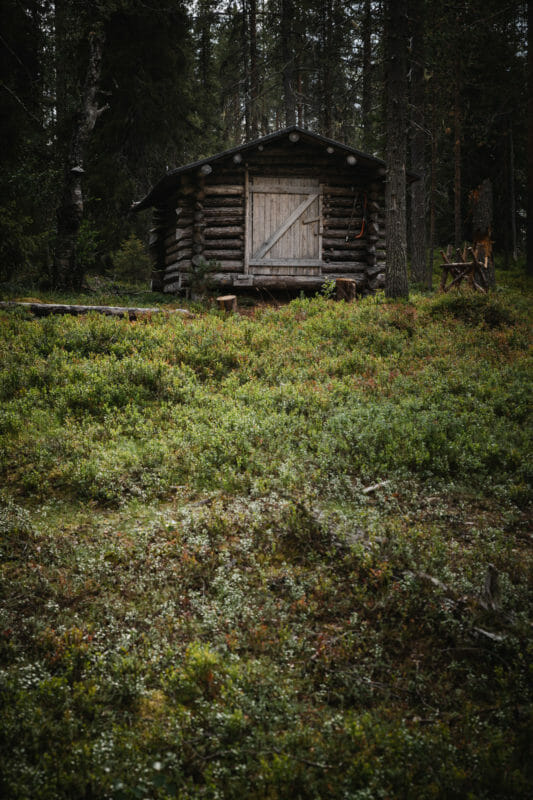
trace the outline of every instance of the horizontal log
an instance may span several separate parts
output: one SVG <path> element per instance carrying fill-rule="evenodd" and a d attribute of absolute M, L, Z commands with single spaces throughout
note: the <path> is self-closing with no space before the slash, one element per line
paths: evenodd
<path fill-rule="evenodd" d="M 324 260 L 329 262 L 350 261 L 350 254 L 353 252 L 354 260 L 361 260 L 364 259 L 366 263 L 366 252 L 362 251 L 336 250 L 329 250 L 324 252 Z"/>
<path fill-rule="evenodd" d="M 235 225 L 242 221 L 244 213 L 244 209 L 242 205 L 241 206 L 227 207 L 226 206 L 220 207 L 209 207 L 205 209 L 205 218 L 207 223 L 211 220 L 236 220 Z"/>
<path fill-rule="evenodd" d="M 324 282 L 323 275 L 314 276 L 294 275 L 262 275 L 254 277 L 254 286 L 261 286 L 277 288 L 321 288 Z"/>
<path fill-rule="evenodd" d="M 109 316 L 118 316 L 122 317 L 127 316 L 131 319 L 135 319 L 139 315 L 162 313 L 177 313 L 189 316 L 193 316 L 187 309 L 168 309 L 156 307 L 132 307 L 110 306 L 77 305 L 55 304 L 46 304 L 30 302 L 21 302 L 10 301 L 6 302 L 0 302 L 0 309 L 9 310 L 13 310 L 17 308 L 24 308 L 39 318 L 55 314 L 72 315 L 76 316 L 91 313 L 97 313 Z"/>
<path fill-rule="evenodd" d="M 173 263 L 177 263 L 184 260 L 190 260 L 193 254 L 191 248 L 177 253 L 170 253 L 165 257 L 164 261 L 165 267 Z"/>
<path fill-rule="evenodd" d="M 220 240 L 207 238 L 205 244 L 206 249 L 214 251 L 224 251 L 239 250 L 240 253 L 243 248 L 244 236 L 233 239 L 224 239 Z"/>
<path fill-rule="evenodd" d="M 236 209 L 242 209 L 243 205 L 243 201 L 236 197 L 227 197 L 209 196 L 211 197 L 206 197 L 204 205 L 207 214 L 208 209 L 215 207 L 219 208 L 226 207 L 232 207 Z"/>
<path fill-rule="evenodd" d="M 176 283 L 165 285 L 163 289 L 164 293 L 173 294 L 179 292 L 181 288 L 180 282 L 176 282 Z"/>
<path fill-rule="evenodd" d="M 157 242 L 158 247 L 162 244 L 166 249 L 170 249 L 176 243 L 192 238 L 192 228 L 175 228 L 163 238 L 160 238 Z"/>
<path fill-rule="evenodd" d="M 367 269 L 367 264 L 363 262 L 355 261 L 351 262 L 323 263 L 322 272 L 329 274 L 334 273 L 341 275 L 345 273 L 357 273 L 361 276 L 366 275 Z M 355 275 L 356 280 L 358 280 L 357 275 Z"/>
<path fill-rule="evenodd" d="M 205 248 L 204 252 L 205 258 L 212 260 L 229 260 L 241 258 L 243 255 L 243 249 L 224 250 L 226 249 L 219 250 Z"/>
<path fill-rule="evenodd" d="M 323 243 L 327 239 L 334 246 L 340 241 L 346 241 L 346 237 L 357 247 L 364 245 L 364 240 L 362 236 L 359 240 L 357 237 L 358 232 L 359 234 L 358 225 L 352 225 L 348 231 L 348 227 L 344 228 L 330 228 L 324 227 L 322 234 L 322 239 Z"/>
<path fill-rule="evenodd" d="M 193 218 L 191 217 L 178 217 L 177 221 L 176 222 L 176 228 L 182 229 L 187 228 L 191 228 L 193 224 Z"/>
<path fill-rule="evenodd" d="M 321 267 L 323 262 L 319 259 L 286 259 L 282 258 L 262 259 L 256 259 L 250 258 L 249 263 L 250 267 L 263 267 L 267 268 L 272 267 L 279 267 L 281 266 L 290 268 L 303 267 Z"/>
<path fill-rule="evenodd" d="M 362 218 L 355 218 L 352 220 L 349 214 L 344 217 L 338 217 L 340 216 L 333 217 L 326 214 L 324 218 L 324 228 L 327 229 L 332 228 L 345 229 L 349 226 L 352 228 L 356 228 L 359 230 L 362 224 Z M 356 219 L 360 220 L 359 224 L 355 221 Z"/>
<path fill-rule="evenodd" d="M 344 196 L 351 195 L 353 199 L 354 191 L 351 190 L 352 184 L 348 184 L 344 186 L 324 186 L 324 196 L 327 197 L 339 196 Z M 358 187 L 354 187 L 356 195 L 362 190 Z"/>
<path fill-rule="evenodd" d="M 244 268 L 244 261 L 241 257 L 241 259 L 227 260 L 228 261 L 219 262 L 221 269 L 226 272 L 236 273 L 237 272 L 242 272 Z"/>
<path fill-rule="evenodd" d="M 244 191 L 244 187 L 238 184 L 236 185 L 214 185 L 210 184 L 205 187 L 205 193 L 206 197 L 210 197 L 219 195 L 226 196 L 231 196 L 242 195 Z"/>
<path fill-rule="evenodd" d="M 190 250 L 192 247 L 192 239 L 189 235 L 189 237 L 181 239 L 173 243 L 165 248 L 165 254 L 175 253 L 180 252 L 184 250 Z"/>
<path fill-rule="evenodd" d="M 250 193 L 257 194 L 281 194 L 285 195 L 290 194 L 302 195 L 316 193 L 317 191 L 317 185 L 302 185 L 286 186 L 256 187 L 254 186 L 250 187 Z"/>
<path fill-rule="evenodd" d="M 244 231 L 244 227 L 239 225 L 230 225 L 222 227 L 220 226 L 214 227 L 206 227 L 204 230 L 204 235 L 206 239 L 232 238 L 243 235 Z"/>
<path fill-rule="evenodd" d="M 184 271 L 175 271 L 169 272 L 167 271 L 163 278 L 163 285 L 167 285 L 168 283 L 172 283 L 178 281 L 183 278 Z"/>
<path fill-rule="evenodd" d="M 324 233 L 322 242 L 324 250 L 328 251 L 333 250 L 349 250 L 360 251 L 368 249 L 365 241 L 361 239 L 357 239 L 349 237 L 347 242 L 346 240 L 346 236 L 337 238 L 330 238 L 329 233 Z"/>
<path fill-rule="evenodd" d="M 352 209 L 353 207 L 355 196 L 353 195 L 343 197 L 345 196 L 333 196 L 325 201 L 325 205 L 329 208 L 347 208 Z"/>

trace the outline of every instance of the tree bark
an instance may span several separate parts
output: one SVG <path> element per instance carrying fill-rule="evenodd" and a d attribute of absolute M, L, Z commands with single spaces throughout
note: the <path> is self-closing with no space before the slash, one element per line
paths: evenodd
<path fill-rule="evenodd" d="M 281 0 L 281 46 L 282 70 L 285 123 L 287 127 L 295 125 L 296 121 L 296 116 L 294 84 L 294 76 L 295 72 L 294 63 L 294 55 L 292 37 L 294 10 L 294 6 L 292 0 Z"/>
<path fill-rule="evenodd" d="M 527 113 L 527 226 L 526 230 L 527 244 L 527 253 L 526 270 L 529 275 L 533 275 L 533 60 L 531 28 L 533 24 L 533 3 L 528 1 L 527 8 L 527 70 L 528 90 Z"/>
<path fill-rule="evenodd" d="M 362 88 L 361 108 L 363 129 L 363 151 L 369 152 L 373 149 L 371 111 L 372 111 L 372 44 L 371 40 L 372 28 L 372 23 L 371 0 L 365 0 L 363 16 L 362 43 L 363 43 Z"/>
<path fill-rule="evenodd" d="M 104 30 L 100 27 L 89 34 L 89 58 L 80 106 L 73 120 L 73 126 L 67 162 L 65 169 L 62 198 L 57 213 L 57 234 L 55 250 L 53 278 L 55 287 L 65 289 L 80 290 L 83 279 L 83 266 L 76 260 L 76 243 L 83 216 L 83 200 L 82 177 L 85 151 L 93 129 L 99 116 L 107 107 L 98 108 L 97 97 L 99 86 L 104 43 Z"/>
<path fill-rule="evenodd" d="M 460 100 L 460 70 L 457 64 L 456 69 L 454 92 L 454 244 L 456 248 L 460 248 L 462 240 L 461 187 L 462 178 L 461 171 L 462 120 Z"/>
<path fill-rule="evenodd" d="M 257 138 L 259 131 L 259 111 L 258 107 L 259 87 L 258 64 L 257 39 L 257 0 L 248 0 L 249 10 L 249 39 L 250 61 L 250 134 L 252 139 Z"/>
<path fill-rule="evenodd" d="M 332 4 L 331 0 L 322 0 L 321 7 L 321 102 L 322 111 L 321 116 L 321 132 L 326 136 L 333 137 L 332 101 L 331 61 L 332 57 Z"/>
<path fill-rule="evenodd" d="M 385 295 L 393 298 L 408 297 L 407 263 L 406 258 L 406 139 L 407 117 L 407 77 L 406 68 L 407 62 L 406 45 L 408 37 L 407 20 L 407 0 L 385 0 L 385 41 L 387 172 L 385 196 L 386 208 L 386 256 L 387 262 L 385 288 Z"/>
<path fill-rule="evenodd" d="M 411 261 L 411 272 L 414 282 L 427 284 L 425 205 L 426 196 L 425 175 L 425 104 L 423 23 L 424 2 L 420 0 L 411 0 L 410 6 L 411 18 L 411 38 L 412 42 L 411 57 L 411 118 L 410 122 L 411 132 L 410 148 L 411 162 L 411 169 L 420 176 L 420 180 L 412 182 L 410 189 L 411 209 L 410 226 Z"/>

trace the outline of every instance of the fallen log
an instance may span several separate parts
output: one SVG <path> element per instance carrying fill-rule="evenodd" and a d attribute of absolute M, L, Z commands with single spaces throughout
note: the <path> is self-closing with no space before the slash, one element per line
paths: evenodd
<path fill-rule="evenodd" d="M 53 314 L 82 315 L 94 312 L 110 316 L 127 317 L 131 320 L 135 320 L 140 315 L 160 313 L 178 313 L 192 318 L 194 315 L 186 309 L 166 309 L 158 307 L 131 307 L 109 306 L 75 305 L 28 302 L 8 301 L 0 302 L 0 310 L 14 310 L 18 308 L 23 308 L 38 317 L 45 317 Z"/>

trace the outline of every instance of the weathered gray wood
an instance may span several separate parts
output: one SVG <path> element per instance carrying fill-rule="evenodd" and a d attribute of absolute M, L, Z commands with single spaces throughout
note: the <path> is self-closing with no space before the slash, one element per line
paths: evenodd
<path fill-rule="evenodd" d="M 298 194 L 296 195 L 310 194 L 316 192 L 316 185 L 291 186 L 285 183 L 283 186 L 261 187 L 254 187 L 251 190 L 253 194 L 261 193 L 272 194 Z"/>
<path fill-rule="evenodd" d="M 283 267 L 301 266 L 320 267 L 323 262 L 319 259 L 293 259 L 273 258 L 268 263 L 263 259 L 250 259 L 249 262 L 250 266 L 285 266 Z"/>
<path fill-rule="evenodd" d="M 354 261 L 352 262 L 339 262 L 323 263 L 322 270 L 325 274 L 336 273 L 340 274 L 343 273 L 359 273 L 362 275 L 366 275 L 367 263 Z M 361 280 L 356 278 L 357 281 Z"/>
<path fill-rule="evenodd" d="M 231 238 L 243 236 L 244 234 L 244 226 L 240 225 L 230 225 L 222 227 L 221 226 L 213 227 L 206 226 L 204 233 L 206 239 Z"/>
<path fill-rule="evenodd" d="M 239 224 L 243 224 L 244 218 L 244 209 L 241 207 L 234 209 L 224 207 L 220 208 L 216 207 L 211 207 L 205 210 L 206 225 L 221 226 L 227 224 L 232 225 Z"/>
<path fill-rule="evenodd" d="M 361 240 L 358 240 L 350 238 L 346 242 L 346 237 L 342 238 L 329 238 L 329 232 L 324 234 L 323 245 L 326 252 L 333 250 L 351 250 L 359 252 L 359 251 L 366 250 L 366 243 Z"/>
<path fill-rule="evenodd" d="M 349 231 L 347 227 L 343 229 L 332 229 L 328 227 L 324 228 L 323 234 L 324 236 L 324 243 L 326 240 L 345 240 L 347 235 L 350 242 L 356 244 L 363 240 L 355 238 L 359 230 L 358 224 L 354 222 Z"/>
<path fill-rule="evenodd" d="M 324 281 L 323 276 L 319 275 L 317 276 L 273 275 L 265 275 L 261 276 L 260 285 L 281 288 L 320 288 Z"/>
<path fill-rule="evenodd" d="M 179 217 L 175 224 L 177 229 L 188 229 L 192 227 L 193 223 L 193 217 Z"/>
<path fill-rule="evenodd" d="M 205 193 L 206 197 L 210 197 L 220 195 L 227 196 L 231 196 L 242 195 L 244 191 L 243 185 L 205 185 Z"/>
<path fill-rule="evenodd" d="M 192 249 L 188 249 L 177 253 L 171 253 L 165 257 L 165 266 L 168 266 L 174 263 L 177 263 L 184 260 L 190 260 L 192 256 Z"/>
<path fill-rule="evenodd" d="M 209 213 L 208 209 L 215 207 L 219 208 L 224 207 L 231 207 L 240 210 L 241 214 L 244 206 L 243 200 L 237 197 L 227 196 L 229 197 L 207 196 L 204 203 L 205 213 Z"/>
<path fill-rule="evenodd" d="M 207 248 L 206 247 L 204 251 L 206 259 L 221 260 L 229 260 L 238 258 L 243 257 L 243 250 L 230 250 L 228 249 L 218 250 Z"/>
<path fill-rule="evenodd" d="M 346 196 L 351 195 L 353 199 L 354 193 L 351 189 L 351 184 L 347 184 L 344 186 L 332 186 L 326 185 L 324 188 L 324 193 L 325 197 L 338 195 L 342 196 Z M 355 186 L 355 194 L 357 194 L 360 190 Z"/>
<path fill-rule="evenodd" d="M 225 249 L 223 250 L 234 249 L 243 249 L 243 237 L 238 237 L 240 238 L 230 239 L 231 238 L 219 240 L 206 238 L 205 245 L 206 249 L 216 250 Z"/>
<path fill-rule="evenodd" d="M 133 307 L 78 305 L 58 304 L 49 304 L 30 302 L 7 301 L 5 302 L 0 302 L 0 309 L 9 310 L 13 310 L 17 308 L 23 308 L 29 311 L 36 316 L 43 317 L 55 314 L 72 315 L 84 315 L 90 313 L 97 313 L 112 316 L 127 316 L 131 319 L 135 319 L 137 315 L 163 313 L 178 313 L 190 316 L 194 316 L 190 312 L 185 309 L 164 309 L 157 307 Z"/>
<path fill-rule="evenodd" d="M 303 214 L 310 205 L 319 197 L 318 193 L 313 193 L 301 203 L 297 207 L 284 222 L 257 251 L 254 255 L 254 259 L 263 259 L 266 254 L 283 235 Z"/>
<path fill-rule="evenodd" d="M 324 228 L 337 228 L 346 230 L 350 222 L 350 216 L 349 214 L 344 217 L 340 216 L 335 216 L 325 215 L 324 222 Z"/>

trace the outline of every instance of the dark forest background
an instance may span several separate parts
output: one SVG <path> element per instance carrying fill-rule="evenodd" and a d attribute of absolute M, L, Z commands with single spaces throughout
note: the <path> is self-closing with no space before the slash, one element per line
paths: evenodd
<path fill-rule="evenodd" d="M 334 0 L 118 0 L 91 2 L 85 0 L 3 0 L 0 40 L 1 185 L 0 206 L 0 282 L 54 282 L 54 256 L 65 196 L 76 196 L 75 245 L 79 276 L 90 270 L 109 274 L 136 252 L 140 279 L 144 275 L 142 244 L 147 238 L 149 215 L 131 216 L 129 209 L 165 171 L 294 123 L 381 157 L 386 157 L 386 84 L 391 75 L 383 30 L 386 2 Z M 503 267 L 515 262 L 526 249 L 528 132 L 527 127 L 527 3 L 490 0 L 409 0 L 405 28 L 400 44 L 406 79 L 399 105 L 406 113 L 407 167 L 422 176 L 408 197 L 411 278 L 420 283 L 430 281 L 434 248 L 471 239 L 471 193 L 488 177 L 493 188 L 493 245 Z"/>

